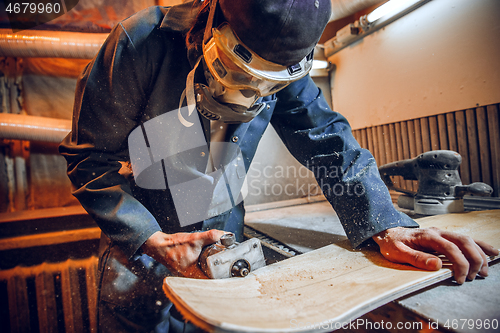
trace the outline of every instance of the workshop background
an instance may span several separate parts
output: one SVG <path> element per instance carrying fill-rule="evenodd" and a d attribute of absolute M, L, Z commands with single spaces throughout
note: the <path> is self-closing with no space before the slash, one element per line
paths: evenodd
<path fill-rule="evenodd" d="M 95 326 L 92 315 L 95 310 L 95 263 L 100 231 L 71 194 L 71 185 L 66 175 L 66 162 L 57 152 L 58 144 L 70 129 L 74 93 L 77 77 L 99 48 L 113 26 L 123 19 L 148 6 L 178 4 L 177 0 L 79 0 L 76 6 L 60 17 L 36 28 L 12 33 L 7 16 L 0 16 L 0 321 L 6 331 L 88 331 Z M 316 50 L 314 59 L 326 61 L 326 68 L 314 69 L 311 74 L 334 110 L 346 116 L 360 145 L 373 153 L 379 166 L 394 161 L 411 158 L 429 150 L 448 149 L 459 152 L 463 159 L 459 170 L 463 184 L 482 182 L 494 187 L 492 198 L 474 198 L 481 207 L 498 208 L 500 192 L 500 45 L 499 0 L 446 0 L 418 1 L 406 15 L 374 24 L 365 32 L 359 25 L 383 0 L 332 0 L 333 14 Z M 294 199 L 317 200 L 321 195 L 313 176 L 292 158 L 273 130 L 268 128 L 248 174 L 246 205 L 271 205 Z M 395 182 L 406 190 L 416 189 L 417 183 L 396 177 Z M 396 202 L 398 194 L 392 193 Z"/>

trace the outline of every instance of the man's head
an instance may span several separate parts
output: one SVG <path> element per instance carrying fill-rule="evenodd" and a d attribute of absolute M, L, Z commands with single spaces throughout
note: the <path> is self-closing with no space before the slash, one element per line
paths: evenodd
<path fill-rule="evenodd" d="M 225 19 L 242 42 L 261 57 L 273 63 L 289 66 L 298 63 L 311 52 L 321 36 L 331 14 L 331 0 L 219 0 L 220 7 Z"/>
<path fill-rule="evenodd" d="M 260 105 L 253 105 L 257 98 L 275 93 L 290 83 L 306 76 L 312 66 L 312 53 L 330 17 L 330 0 L 210 0 L 210 10 L 204 34 L 203 49 L 205 73 L 210 89 L 203 89 L 199 86 L 196 93 L 202 96 L 198 100 L 209 101 L 212 97 L 221 107 L 214 108 L 215 103 L 210 103 L 210 108 L 199 105 L 198 110 L 210 118 L 231 122 L 249 121 L 263 109 Z"/>

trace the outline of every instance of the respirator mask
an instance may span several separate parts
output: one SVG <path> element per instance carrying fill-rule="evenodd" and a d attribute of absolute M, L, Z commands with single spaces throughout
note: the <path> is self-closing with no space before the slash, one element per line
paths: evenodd
<path fill-rule="evenodd" d="M 263 59 L 243 43 L 236 35 L 227 22 L 222 23 L 218 28 L 213 28 L 214 16 L 216 11 L 217 1 L 213 0 L 211 6 L 203 41 L 203 55 L 200 64 L 203 68 L 207 85 L 201 83 L 187 82 L 186 90 L 189 103 L 189 95 L 196 100 L 196 108 L 202 115 L 211 120 L 216 120 L 228 123 L 235 123 L 248 122 L 258 115 L 264 108 L 264 104 L 255 102 L 261 97 L 272 95 L 285 87 L 289 84 L 307 75 L 312 67 L 313 56 L 312 52 L 303 58 L 299 63 L 289 66 L 280 65 Z M 194 94 L 189 92 L 194 90 Z"/>
<path fill-rule="evenodd" d="M 244 122 L 251 120 L 262 111 L 264 104 L 260 103 L 255 104 L 258 98 L 273 94 L 284 88 L 290 83 L 304 77 L 312 67 L 313 56 L 312 52 L 295 65 L 285 66 L 270 62 L 260 57 L 244 45 L 237 37 L 226 22 L 219 27 L 212 29 L 212 38 L 203 46 L 204 70 L 210 94 L 217 102 L 232 109 L 231 114 L 206 108 L 200 111 L 202 114 L 210 112 L 214 118 L 220 116 L 218 120 Z"/>

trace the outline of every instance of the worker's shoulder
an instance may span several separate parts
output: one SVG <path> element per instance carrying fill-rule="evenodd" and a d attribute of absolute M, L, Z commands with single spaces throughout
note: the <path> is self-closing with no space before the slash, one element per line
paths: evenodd
<path fill-rule="evenodd" d="M 160 29 L 163 21 L 169 10 L 169 7 L 157 6 L 150 6 L 136 13 L 120 22 L 119 25 L 127 39 L 129 39 L 132 44 L 137 47 L 147 41 L 154 39 L 160 39 L 165 35 L 165 31 L 160 33 Z"/>
<path fill-rule="evenodd" d="M 132 29 L 139 27 L 152 30 L 157 28 L 161 23 L 169 9 L 169 7 L 157 6 L 150 6 L 139 11 L 133 14 L 127 18 L 121 21 L 121 23 L 124 27 Z"/>

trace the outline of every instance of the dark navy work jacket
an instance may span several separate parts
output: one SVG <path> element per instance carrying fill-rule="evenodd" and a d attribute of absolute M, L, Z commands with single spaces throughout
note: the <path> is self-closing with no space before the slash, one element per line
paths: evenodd
<path fill-rule="evenodd" d="M 194 18 L 190 3 L 169 8 L 152 7 L 139 12 L 116 26 L 110 34 L 100 51 L 84 71 L 78 81 L 75 100 L 72 131 L 60 145 L 60 151 L 68 162 L 68 174 L 76 189 L 73 193 L 106 235 L 130 257 L 136 254 L 142 244 L 156 231 L 171 233 L 198 229 L 221 228 L 241 234 L 244 212 L 242 204 L 237 206 L 227 213 L 185 228 L 180 227 L 169 190 L 147 190 L 136 186 L 127 166 L 130 160 L 127 139 L 131 132 L 143 123 L 167 112 L 176 111 L 192 65 L 188 59 L 184 36 Z M 310 77 L 306 76 L 274 95 L 263 98 L 267 108 L 249 123 L 229 125 L 227 140 L 237 143 L 241 150 L 247 171 L 253 158 L 259 141 L 270 122 L 288 149 L 298 161 L 312 170 L 326 197 L 338 215 L 352 245 L 356 247 L 377 233 L 396 226 L 418 227 L 414 221 L 394 208 L 388 190 L 380 178 L 375 160 L 369 151 L 361 148 L 354 138 L 347 120 L 340 114 L 332 111 L 324 97 Z"/>

